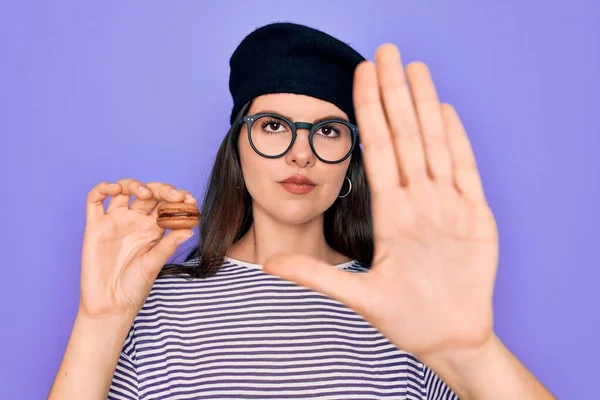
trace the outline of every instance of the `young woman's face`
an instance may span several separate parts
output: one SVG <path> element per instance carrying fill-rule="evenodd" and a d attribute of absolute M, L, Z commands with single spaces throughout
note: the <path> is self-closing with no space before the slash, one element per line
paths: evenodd
<path fill-rule="evenodd" d="M 344 193 L 348 187 L 344 180 L 350 161 L 350 157 L 340 163 L 334 164 L 324 163 L 317 158 L 311 149 L 309 142 L 309 131 L 305 129 L 297 129 L 297 138 L 292 148 L 282 157 L 273 159 L 266 158 L 256 153 L 251 146 L 248 137 L 248 125 L 242 125 L 238 141 L 242 170 L 247 188 L 254 201 L 254 207 L 259 207 L 267 214 L 284 223 L 297 224 L 305 223 L 319 216 L 332 205 L 344 187 Z M 306 122 L 313 123 L 322 118 L 335 116 L 339 119 L 347 120 L 347 115 L 333 104 L 309 96 L 292 94 L 269 94 L 255 98 L 246 115 L 268 112 L 284 116 L 293 122 Z M 278 124 L 276 120 L 264 119 L 254 123 L 252 136 L 255 146 L 260 150 L 275 152 L 284 147 L 287 139 L 291 134 L 286 127 Z M 321 146 L 323 152 L 333 149 L 336 134 L 332 129 L 326 128 L 315 135 L 322 135 L 314 139 L 315 145 Z M 308 178 L 312 185 L 303 185 L 283 182 L 290 178 Z M 323 144 L 317 144 L 316 140 L 321 140 Z"/>

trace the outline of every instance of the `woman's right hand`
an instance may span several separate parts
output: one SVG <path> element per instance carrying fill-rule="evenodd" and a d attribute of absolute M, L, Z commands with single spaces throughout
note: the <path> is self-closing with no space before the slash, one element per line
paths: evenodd
<path fill-rule="evenodd" d="M 157 225 L 157 206 L 163 202 L 184 202 L 192 204 L 197 202 L 187 190 L 178 190 L 168 184 L 156 182 L 144 184 L 133 179 L 123 179 L 111 185 L 107 182 L 100 183 L 90 191 L 87 198 L 86 221 L 82 252 L 81 289 L 79 311 L 80 315 L 96 319 L 118 317 L 133 320 L 143 305 L 159 272 L 181 243 L 193 235 L 193 231 L 189 229 L 172 230 L 165 236 L 165 230 Z M 104 201 L 110 196 L 106 211 Z M 130 203 L 131 195 L 135 200 Z"/>

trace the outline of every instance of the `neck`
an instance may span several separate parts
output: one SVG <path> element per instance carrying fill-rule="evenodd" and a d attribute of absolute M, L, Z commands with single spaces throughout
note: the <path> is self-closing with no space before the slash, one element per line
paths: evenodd
<path fill-rule="evenodd" d="M 263 265 L 268 258 L 281 253 L 295 253 L 309 256 L 334 266 L 351 260 L 330 247 L 325 240 L 323 225 L 323 215 L 301 224 L 291 224 L 278 221 L 261 211 L 258 207 L 253 207 L 253 222 L 247 233 L 231 247 L 228 256 L 238 260 Z"/>

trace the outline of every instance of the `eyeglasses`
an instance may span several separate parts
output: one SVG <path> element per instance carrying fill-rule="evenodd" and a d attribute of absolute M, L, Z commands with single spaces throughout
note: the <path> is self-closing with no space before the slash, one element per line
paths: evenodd
<path fill-rule="evenodd" d="M 317 158 L 322 162 L 331 164 L 340 163 L 350 156 L 357 141 L 358 127 L 346 121 L 336 119 L 326 120 L 315 124 L 304 122 L 293 122 L 281 115 L 269 113 L 261 113 L 242 117 L 239 124 L 248 124 L 248 138 L 251 146 L 255 152 L 266 158 L 278 158 L 284 156 L 293 146 L 297 137 L 297 129 L 306 129 L 310 131 L 308 138 L 311 149 Z"/>

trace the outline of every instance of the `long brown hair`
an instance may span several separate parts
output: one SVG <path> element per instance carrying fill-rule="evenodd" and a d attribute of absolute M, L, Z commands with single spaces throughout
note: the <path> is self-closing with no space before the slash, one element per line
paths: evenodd
<path fill-rule="evenodd" d="M 242 108 L 220 146 L 214 163 L 201 207 L 203 217 L 199 226 L 199 242 L 188 254 L 183 263 L 170 263 L 165 265 L 158 275 L 181 275 L 193 278 L 207 278 L 217 274 L 230 247 L 248 231 L 252 223 L 252 199 L 246 188 L 242 173 L 237 144 L 237 140 L 241 127 L 240 120 L 250 107 L 251 101 Z M 370 198 L 364 170 L 360 146 L 356 145 L 346 174 L 352 183 L 352 189 L 347 197 L 337 199 L 324 214 L 324 232 L 327 243 L 334 249 L 368 267 L 372 263 L 373 251 L 373 235 L 370 208 Z M 342 191 L 347 190 L 345 183 Z"/>

